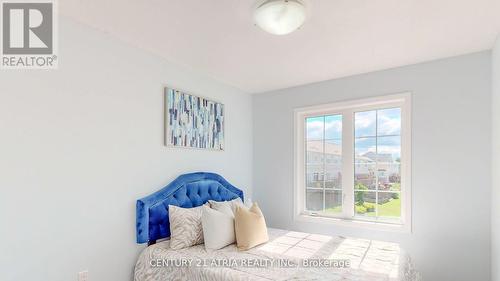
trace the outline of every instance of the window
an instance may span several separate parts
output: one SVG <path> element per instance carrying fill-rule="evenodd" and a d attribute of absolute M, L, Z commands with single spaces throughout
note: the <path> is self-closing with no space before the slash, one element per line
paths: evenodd
<path fill-rule="evenodd" d="M 295 113 L 296 144 L 295 153 L 295 212 L 297 218 L 315 220 L 314 218 L 332 219 L 331 222 L 368 222 L 390 228 L 408 229 L 410 225 L 411 195 L 410 176 L 411 152 L 410 117 L 410 93 L 390 96 L 297 109 Z"/>
<path fill-rule="evenodd" d="M 336 213 L 342 212 L 342 115 L 328 115 L 326 116 L 305 117 L 306 135 L 305 133 L 306 147 L 306 210 Z"/>

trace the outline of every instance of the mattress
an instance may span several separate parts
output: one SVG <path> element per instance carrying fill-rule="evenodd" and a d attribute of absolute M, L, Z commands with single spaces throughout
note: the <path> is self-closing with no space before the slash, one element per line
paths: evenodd
<path fill-rule="evenodd" d="M 203 244 L 179 250 L 170 249 L 168 240 L 150 246 L 143 250 L 139 257 L 135 268 L 134 281 L 201 280 L 310 280 L 403 281 L 420 281 L 420 275 L 414 270 L 410 257 L 395 243 L 335 236 L 328 236 L 268 228 L 270 241 L 247 251 L 238 251 L 235 245 L 230 245 L 222 249 L 214 251 L 206 251 Z"/>

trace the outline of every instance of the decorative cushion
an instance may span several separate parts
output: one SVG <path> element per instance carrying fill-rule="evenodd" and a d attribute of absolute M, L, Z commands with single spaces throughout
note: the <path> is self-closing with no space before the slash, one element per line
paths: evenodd
<path fill-rule="evenodd" d="M 221 211 L 222 206 L 224 206 L 228 207 L 232 210 L 233 216 L 234 218 L 234 214 L 236 210 L 236 207 L 241 206 L 239 207 L 244 207 L 244 205 L 240 197 L 237 198 L 230 201 L 220 201 L 208 200 L 209 203 L 211 208 L 217 210 Z"/>
<path fill-rule="evenodd" d="M 202 215 L 202 222 L 203 232 L 205 247 L 208 250 L 215 250 L 220 249 L 228 245 L 235 243 L 234 219 L 232 210 L 226 205 L 221 205 L 220 211 L 212 209 L 207 206 L 203 206 Z"/>
<path fill-rule="evenodd" d="M 159 191 L 138 200 L 136 204 L 136 223 L 137 243 L 154 242 L 159 239 L 166 238 L 171 236 L 168 209 L 168 205 L 174 205 L 186 208 L 190 208 L 200 206 L 209 200 L 223 201 L 230 200 L 240 197 L 243 201 L 244 196 L 243 191 L 232 185 L 219 175 L 213 173 L 199 172 L 181 175 Z"/>
<path fill-rule="evenodd" d="M 247 250 L 263 243 L 269 241 L 265 219 L 257 203 L 253 203 L 252 207 L 248 209 L 238 206 L 235 213 L 235 232 L 236 236 L 237 246 L 239 250 Z"/>
<path fill-rule="evenodd" d="M 177 250 L 188 247 L 203 243 L 203 233 L 201 219 L 203 206 L 192 208 L 183 208 L 172 205 L 168 205 L 169 212 L 169 216 L 171 236 L 170 243 L 170 248 Z"/>

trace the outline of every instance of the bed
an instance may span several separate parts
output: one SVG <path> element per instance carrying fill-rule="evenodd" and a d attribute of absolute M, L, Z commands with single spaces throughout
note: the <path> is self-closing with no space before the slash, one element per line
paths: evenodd
<path fill-rule="evenodd" d="M 413 267 L 410 257 L 395 243 L 336 236 L 329 236 L 269 228 L 269 242 L 246 251 L 239 251 L 234 244 L 218 250 L 207 251 L 202 244 L 179 250 L 172 250 L 169 245 L 170 232 L 168 218 L 168 204 L 188 208 L 200 206 L 209 200 L 228 201 L 239 197 L 244 200 L 244 192 L 227 182 L 222 176 L 212 173 L 193 173 L 182 175 L 161 190 L 137 201 L 137 242 L 149 244 L 140 254 L 135 267 L 134 281 L 201 280 L 349 280 L 376 281 L 380 280 L 395 281 L 419 281 L 420 277 Z"/>

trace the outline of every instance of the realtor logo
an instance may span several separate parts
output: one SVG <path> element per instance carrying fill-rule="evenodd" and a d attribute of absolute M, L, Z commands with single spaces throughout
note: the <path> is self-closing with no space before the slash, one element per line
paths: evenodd
<path fill-rule="evenodd" d="M 2 53 L 1 64 L 2 68 L 26 69 L 27 68 L 57 68 L 57 56 L 55 52 L 55 25 L 54 2 L 49 0 L 41 2 L 30 2 L 6 1 L 2 2 Z"/>

